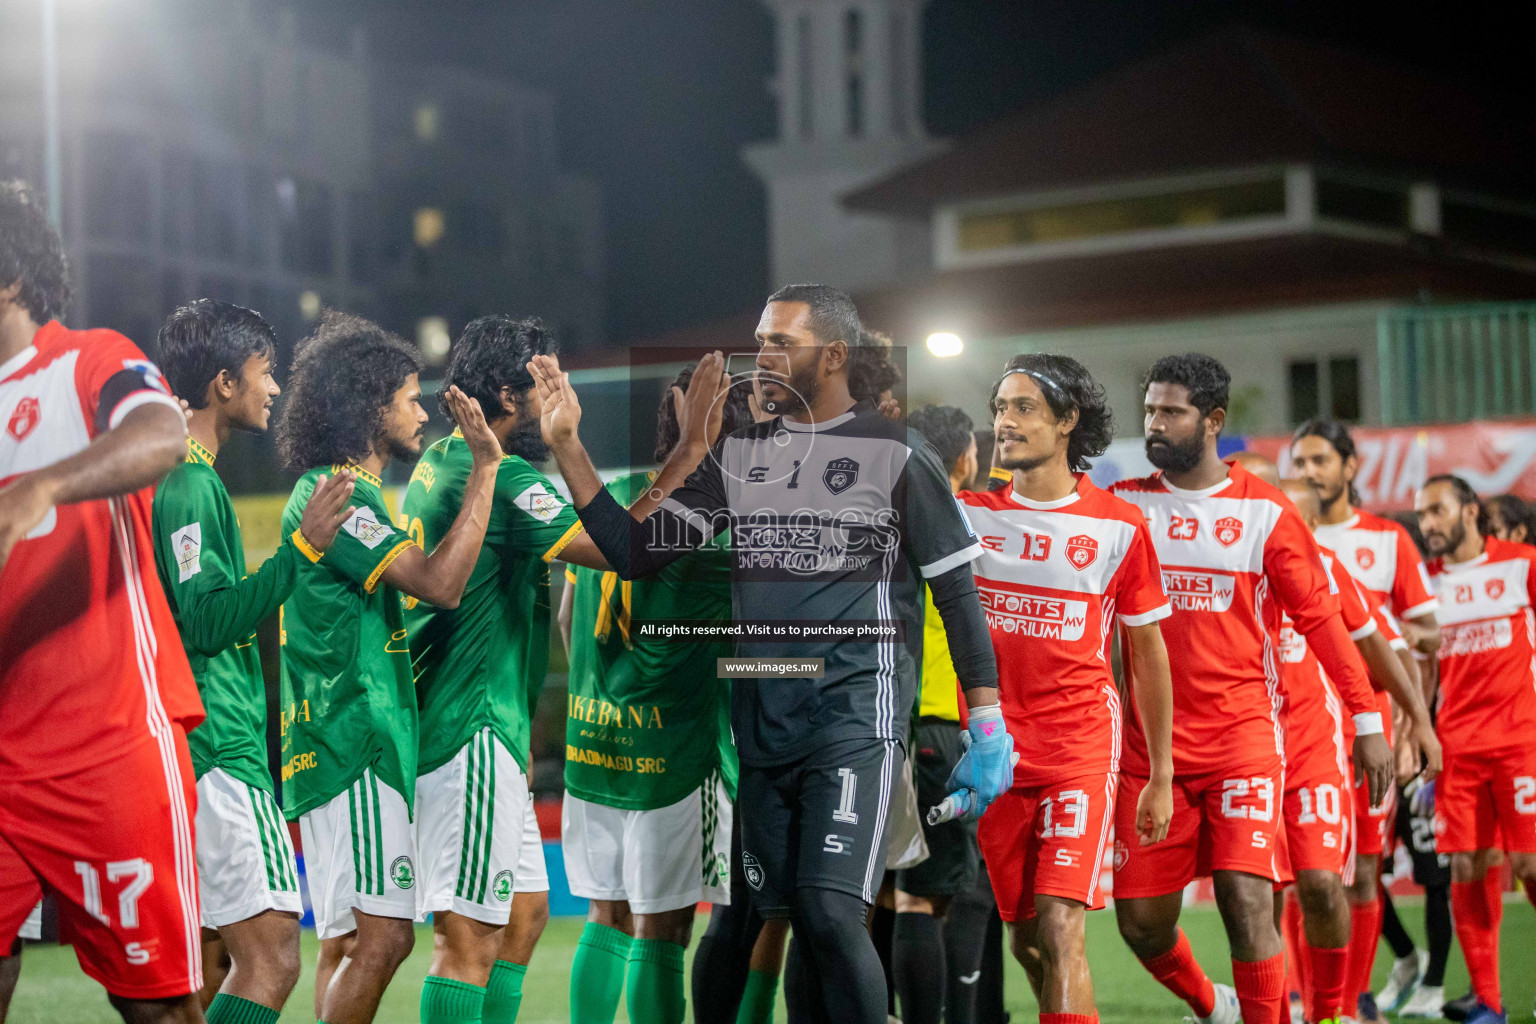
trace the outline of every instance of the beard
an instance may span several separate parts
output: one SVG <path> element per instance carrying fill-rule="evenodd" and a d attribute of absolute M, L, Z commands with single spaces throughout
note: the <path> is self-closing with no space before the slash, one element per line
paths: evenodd
<path fill-rule="evenodd" d="M 1446 533 L 1435 532 L 1425 533 L 1425 544 L 1432 554 L 1437 556 L 1444 555 L 1459 548 L 1466 539 L 1466 527 L 1460 521 Z"/>
<path fill-rule="evenodd" d="M 420 459 L 422 447 L 420 441 L 423 432 L 419 430 L 409 439 L 403 439 L 389 435 L 385 435 L 384 442 L 386 451 L 391 461 L 406 465 L 413 465 Z"/>
<path fill-rule="evenodd" d="M 1174 442 L 1165 438 L 1147 438 L 1145 444 L 1146 455 L 1149 461 L 1155 467 L 1166 472 L 1188 472 L 1198 466 L 1204 454 L 1205 445 L 1203 436 L 1196 434 L 1183 442 Z"/>
<path fill-rule="evenodd" d="M 548 459 L 550 452 L 549 446 L 544 441 L 538 420 L 512 430 L 503 443 L 503 449 L 506 454 L 517 456 L 531 463 L 540 463 Z"/>
<path fill-rule="evenodd" d="M 763 404 L 764 410 L 775 415 L 791 415 L 806 412 L 810 404 L 814 403 L 819 393 L 820 381 L 818 375 L 821 354 L 818 350 L 816 358 L 810 365 L 790 375 L 787 380 L 781 380 L 776 377 L 772 378 L 775 384 L 789 393 L 784 400 L 766 400 Z"/>
<path fill-rule="evenodd" d="M 1054 457 L 1054 453 L 1048 453 L 1043 455 L 1032 455 L 1016 456 L 1011 458 L 999 455 L 996 464 L 999 468 L 1010 470 L 1022 470 L 1028 472 L 1050 461 Z"/>

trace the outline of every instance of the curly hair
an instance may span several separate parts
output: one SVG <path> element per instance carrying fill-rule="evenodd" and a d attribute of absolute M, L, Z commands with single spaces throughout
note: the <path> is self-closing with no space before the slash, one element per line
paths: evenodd
<path fill-rule="evenodd" d="M 1144 376 L 1142 382 L 1143 393 L 1151 383 L 1167 383 L 1185 387 L 1191 404 L 1199 410 L 1202 416 L 1208 416 L 1215 409 L 1228 409 L 1231 375 L 1222 364 L 1214 358 L 1200 353 L 1165 356 L 1157 360 Z"/>
<path fill-rule="evenodd" d="M 861 328 L 854 346 L 850 349 L 847 366 L 848 388 L 850 395 L 856 400 L 867 400 L 878 402 L 880 395 L 891 389 L 903 379 L 902 370 L 892 359 L 894 348 L 892 339 L 883 333 Z"/>
<path fill-rule="evenodd" d="M 663 463 L 680 439 L 680 428 L 673 402 L 671 387 L 677 387 L 686 392 L 695 368 L 691 366 L 684 368 L 663 392 L 658 409 L 657 435 L 653 458 L 658 463 Z M 721 436 L 727 436 L 754 423 L 749 403 L 750 388 L 733 384 L 725 393 L 721 432 Z"/>
<path fill-rule="evenodd" d="M 49 223 L 37 193 L 23 181 L 0 181 L 0 288 L 19 285 L 15 303 L 27 309 L 34 323 L 42 324 L 62 317 L 68 308 L 72 292 L 68 264 L 60 237 Z"/>
<path fill-rule="evenodd" d="M 467 324 L 454 348 L 442 385 L 437 392 L 439 408 L 451 422 L 453 418 L 446 399 L 448 388 L 457 385 L 468 397 L 477 399 L 489 423 L 504 416 L 501 393 L 503 388 L 511 389 L 515 401 L 521 400 L 535 385 L 527 366 L 533 356 L 552 354 L 557 350 L 554 337 L 538 318 L 519 319 L 505 314 L 493 314 L 476 319 Z"/>
<path fill-rule="evenodd" d="M 1536 533 L 1532 528 L 1536 521 L 1536 508 L 1514 493 L 1507 493 L 1489 498 L 1484 504 L 1489 514 L 1490 531 L 1495 514 L 1506 530 L 1512 530 L 1516 526 L 1523 526 L 1526 531 L 1526 539 L 1525 543 L 1529 543 Z"/>
<path fill-rule="evenodd" d="M 174 393 L 196 409 L 206 408 L 208 386 L 224 370 L 239 380 L 247 360 L 253 357 L 271 357 L 275 350 L 275 334 L 270 324 L 254 311 L 231 303 L 208 299 L 198 299 L 173 311 L 159 330 L 157 339 L 158 363 Z"/>
<path fill-rule="evenodd" d="M 1024 371 L 1036 383 L 1057 419 L 1063 419 L 1075 408 L 1078 413 L 1078 421 L 1068 438 L 1068 461 L 1072 471 L 1085 472 L 1090 468 L 1089 460 L 1103 454 L 1114 437 L 1113 415 L 1107 400 L 1106 391 L 1080 362 L 1068 356 L 1044 353 L 1029 353 L 1014 357 L 1005 364 L 1003 375 L 993 386 L 988 405 L 995 417 L 997 410 L 997 396 L 1003 380 L 1013 371 Z"/>
<path fill-rule="evenodd" d="M 373 442 L 383 436 L 386 412 L 395 394 L 412 374 L 419 372 L 421 364 L 415 349 L 394 334 L 363 318 L 327 309 L 314 333 L 298 345 L 292 369 L 287 400 L 277 430 L 278 451 L 286 467 L 298 471 L 329 464 L 343 464 L 368 457 Z"/>
<path fill-rule="evenodd" d="M 972 418 L 958 407 L 930 405 L 912 413 L 908 418 L 907 425 L 922 435 L 940 456 L 946 470 L 952 472 L 969 449 L 974 439 Z"/>

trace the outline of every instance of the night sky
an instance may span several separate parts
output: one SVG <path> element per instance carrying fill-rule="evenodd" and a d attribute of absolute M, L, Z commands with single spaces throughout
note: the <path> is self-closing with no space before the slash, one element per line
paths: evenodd
<path fill-rule="evenodd" d="M 563 165 L 601 182 L 606 220 L 609 340 L 618 344 L 754 306 L 767 292 L 764 191 L 737 155 L 742 144 L 773 135 L 773 110 L 765 84 L 773 69 L 771 18 L 755 0 L 521 0 L 495 3 L 311 0 L 300 8 L 303 29 L 336 34 L 361 20 L 377 59 L 455 63 L 554 90 Z M 1056 0 L 933 0 L 925 14 L 925 105 L 929 132 L 943 137 L 964 133 L 1195 33 L 1238 21 L 1385 56 L 1503 98 L 1528 91 L 1529 43 L 1488 5 L 1393 5 L 1374 22 L 1360 16 L 1370 5 L 1222 0 L 1143 0 L 1113 5 Z"/>

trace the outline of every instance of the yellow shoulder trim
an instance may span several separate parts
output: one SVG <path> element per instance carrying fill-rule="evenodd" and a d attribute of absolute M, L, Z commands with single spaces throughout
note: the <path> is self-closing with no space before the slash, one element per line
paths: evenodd
<path fill-rule="evenodd" d="M 387 553 L 374 569 L 364 584 L 365 591 L 371 594 L 376 590 L 379 580 L 395 559 L 407 548 L 416 544 L 413 540 L 407 539 L 401 541 Z"/>

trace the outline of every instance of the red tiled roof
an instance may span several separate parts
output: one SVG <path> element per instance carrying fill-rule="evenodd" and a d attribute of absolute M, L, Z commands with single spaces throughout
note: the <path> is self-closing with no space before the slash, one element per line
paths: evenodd
<path fill-rule="evenodd" d="M 1346 50 L 1242 28 L 1230 28 L 1196 38 L 956 141 L 950 149 L 845 196 L 844 205 L 857 210 L 918 215 L 940 202 L 1232 166 L 1312 160 L 1435 176 L 1443 182 L 1529 194 L 1536 189 L 1536 132 L 1529 117 L 1504 114 L 1488 101 L 1416 72 Z"/>

